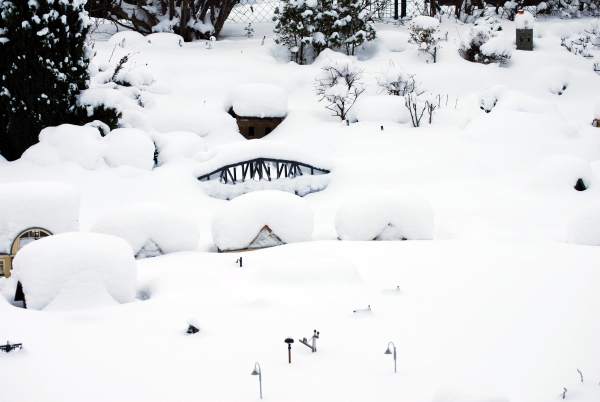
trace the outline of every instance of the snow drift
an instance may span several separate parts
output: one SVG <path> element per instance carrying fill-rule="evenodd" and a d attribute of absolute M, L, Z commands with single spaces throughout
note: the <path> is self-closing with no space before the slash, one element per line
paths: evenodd
<path fill-rule="evenodd" d="M 157 205 L 147 204 L 143 205 L 136 205 L 111 212 L 98 219 L 91 229 L 92 232 L 102 233 L 117 236 L 127 241 L 132 248 L 137 258 L 152 257 L 172 252 L 192 250 L 197 249 L 199 236 L 198 229 L 193 221 L 170 211 Z"/>
<path fill-rule="evenodd" d="M 236 115 L 247 117 L 258 117 L 262 118 L 273 117 L 285 117 L 287 113 L 287 103 L 288 105 L 287 95 L 284 89 L 275 85 L 267 84 L 252 83 L 239 86 L 230 94 L 230 101 L 226 109 L 232 108 Z"/>
<path fill-rule="evenodd" d="M 567 233 L 567 241 L 570 243 L 593 246 L 600 246 L 600 208 L 590 208 L 580 212 L 571 218 L 568 224 Z"/>
<path fill-rule="evenodd" d="M 133 167 L 145 170 L 151 170 L 154 166 L 154 156 L 155 148 L 151 139 L 142 130 L 127 128 L 120 128 L 112 131 L 104 138 L 106 144 L 105 157 L 104 157 L 107 164 L 112 167 L 127 166 Z"/>
<path fill-rule="evenodd" d="M 22 249 L 14 259 L 13 270 L 14 277 L 22 284 L 28 308 L 39 310 L 44 309 L 52 304 L 55 309 L 74 309 L 92 307 L 115 303 L 126 303 L 134 300 L 136 287 L 137 268 L 131 248 L 125 241 L 116 237 L 102 234 L 71 232 L 44 238 L 29 244 Z"/>
<path fill-rule="evenodd" d="M 336 231 L 340 240 L 356 240 L 360 241 L 375 240 L 420 240 L 433 239 L 434 223 L 434 216 L 432 208 L 426 200 L 418 197 L 401 197 L 389 195 L 382 195 L 372 197 L 347 201 L 339 207 L 335 219 Z"/>
<path fill-rule="evenodd" d="M 299 197 L 285 192 L 277 191 L 258 191 L 242 195 L 229 202 L 215 214 L 212 224 L 212 232 L 214 243 L 220 251 L 238 250 L 248 248 L 266 225 L 283 243 L 288 243 L 306 241 L 311 239 L 313 228 L 313 213 L 306 201 Z"/>

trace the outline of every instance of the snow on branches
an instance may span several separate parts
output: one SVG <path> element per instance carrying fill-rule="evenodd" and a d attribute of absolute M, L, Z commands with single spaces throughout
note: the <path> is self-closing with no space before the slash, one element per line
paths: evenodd
<path fill-rule="evenodd" d="M 423 16 L 418 16 L 411 20 L 408 30 L 410 37 L 410 42 L 416 44 L 419 51 L 431 56 L 433 62 L 437 62 L 437 49 L 438 43 L 441 39 L 439 29 L 439 21 L 433 17 Z"/>
<path fill-rule="evenodd" d="M 364 93 L 365 89 L 361 81 L 361 75 L 362 71 L 358 69 L 356 65 L 348 62 L 334 62 L 323 67 L 321 73 L 316 80 L 316 92 L 321 101 L 327 102 L 326 108 L 332 112 L 334 116 L 338 117 L 342 120 L 346 120 L 349 112 L 354 105 L 358 97 Z"/>

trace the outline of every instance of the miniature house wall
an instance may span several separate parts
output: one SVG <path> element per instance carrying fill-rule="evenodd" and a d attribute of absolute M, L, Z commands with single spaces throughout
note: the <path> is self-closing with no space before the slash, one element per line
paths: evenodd
<path fill-rule="evenodd" d="M 528 12 L 523 10 L 519 10 L 515 16 L 516 36 L 516 44 L 517 50 L 533 51 L 533 27 L 535 19 L 532 14 Z"/>
<path fill-rule="evenodd" d="M 9 277 L 12 269 L 12 261 L 19 250 L 26 245 L 36 240 L 52 235 L 50 231 L 46 229 L 38 227 L 34 227 L 23 230 L 13 240 L 8 254 L 0 254 L 0 276 Z"/>
<path fill-rule="evenodd" d="M 265 84 L 246 84 L 240 86 L 233 91 L 230 97 L 230 103 L 228 109 L 228 113 L 236 119 L 239 131 L 246 139 L 257 139 L 262 138 L 271 133 L 284 119 L 287 113 L 287 96 L 285 92 L 282 88 L 273 85 Z"/>

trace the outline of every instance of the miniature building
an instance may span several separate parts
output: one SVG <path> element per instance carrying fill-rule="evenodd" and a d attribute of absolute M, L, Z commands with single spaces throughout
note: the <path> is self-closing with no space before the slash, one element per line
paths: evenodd
<path fill-rule="evenodd" d="M 285 92 L 282 88 L 273 85 L 265 84 L 247 84 L 239 87 L 234 90 L 231 95 L 231 102 L 228 108 L 228 113 L 236 119 L 239 131 L 246 139 L 257 139 L 262 138 L 272 132 L 283 120 L 286 116 L 287 112 L 287 96 Z"/>
<path fill-rule="evenodd" d="M 52 235 L 50 231 L 46 229 L 37 227 L 33 227 L 24 230 L 17 235 L 12 242 L 11 246 L 7 253 L 0 252 L 0 276 L 10 277 L 12 266 L 12 260 L 19 250 L 27 244 L 38 239 Z"/>
<path fill-rule="evenodd" d="M 516 40 L 517 50 L 524 50 L 533 51 L 533 29 L 516 29 Z"/>

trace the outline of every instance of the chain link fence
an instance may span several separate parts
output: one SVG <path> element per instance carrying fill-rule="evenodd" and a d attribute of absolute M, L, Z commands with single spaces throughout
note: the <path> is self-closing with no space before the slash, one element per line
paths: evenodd
<path fill-rule="evenodd" d="M 279 0 L 242 0 L 239 4 L 234 7 L 228 18 L 228 22 L 248 24 L 249 23 L 260 23 L 271 22 L 273 18 L 275 8 L 283 2 Z M 386 20 L 396 18 L 401 15 L 401 0 L 396 1 L 392 0 L 387 2 L 383 7 L 379 7 L 375 13 L 376 20 Z M 428 4 L 423 0 L 406 0 L 406 16 L 410 17 L 425 14 L 428 8 Z"/>

